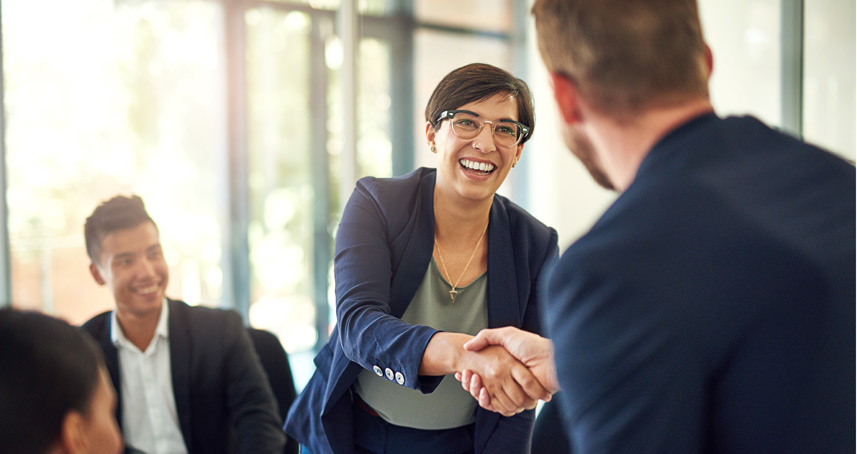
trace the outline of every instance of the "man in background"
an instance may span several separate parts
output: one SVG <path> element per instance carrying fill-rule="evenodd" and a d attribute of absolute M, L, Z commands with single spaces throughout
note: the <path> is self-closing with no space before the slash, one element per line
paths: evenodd
<path fill-rule="evenodd" d="M 99 343 L 105 354 L 107 366 L 118 395 L 117 417 L 128 449 L 152 454 L 165 453 L 211 454 L 218 453 L 282 453 L 285 439 L 278 422 L 271 390 L 239 315 L 233 312 L 189 305 L 165 296 L 169 275 L 155 223 L 147 214 L 141 197 L 116 196 L 97 207 L 84 225 L 86 246 L 91 261 L 90 271 L 95 281 L 112 291 L 116 309 L 96 316 L 83 326 Z"/>
<path fill-rule="evenodd" d="M 543 314 L 549 337 L 553 340 L 564 425 L 576 453 L 769 453 L 853 453 L 855 449 L 855 168 L 840 158 L 774 130 L 751 117 L 717 117 L 707 94 L 713 58 L 703 39 L 695 0 L 537 0 L 533 8 L 540 52 L 549 71 L 567 145 L 599 183 L 622 193 L 593 228 L 564 253 L 549 279 Z M 499 342 L 526 363 L 544 368 L 552 353 L 542 340 L 509 329 L 484 332 L 470 347 Z"/>

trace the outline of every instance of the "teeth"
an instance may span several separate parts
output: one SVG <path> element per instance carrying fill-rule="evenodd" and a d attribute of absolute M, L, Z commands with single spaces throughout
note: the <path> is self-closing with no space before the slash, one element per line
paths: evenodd
<path fill-rule="evenodd" d="M 148 294 L 153 293 L 157 291 L 158 287 L 157 285 L 153 285 L 153 286 L 142 288 L 138 288 L 135 292 L 142 294 Z"/>
<path fill-rule="evenodd" d="M 490 172 L 494 170 L 495 166 L 489 163 L 479 163 L 466 159 L 461 159 L 460 164 L 469 169 L 474 170 L 485 172 Z"/>

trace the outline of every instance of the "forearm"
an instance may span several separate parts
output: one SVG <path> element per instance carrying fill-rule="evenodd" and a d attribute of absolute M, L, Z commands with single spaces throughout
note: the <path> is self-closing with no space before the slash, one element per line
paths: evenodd
<path fill-rule="evenodd" d="M 429 376 L 439 376 L 452 374 L 460 370 L 462 357 L 465 353 L 463 346 L 472 336 L 461 333 L 437 332 L 430 340 L 425 349 L 419 369 L 419 374 Z"/>

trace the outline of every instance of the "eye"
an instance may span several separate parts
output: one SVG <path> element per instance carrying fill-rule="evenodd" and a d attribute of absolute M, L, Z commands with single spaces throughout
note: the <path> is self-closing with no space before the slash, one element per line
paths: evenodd
<path fill-rule="evenodd" d="M 495 129 L 495 133 L 502 135 L 515 136 L 517 135 L 517 128 L 516 128 L 512 126 L 500 125 Z"/>
<path fill-rule="evenodd" d="M 465 118 L 463 119 L 457 119 L 455 123 L 457 127 L 458 126 L 466 128 L 475 128 L 476 126 L 476 122 L 470 119 Z"/>

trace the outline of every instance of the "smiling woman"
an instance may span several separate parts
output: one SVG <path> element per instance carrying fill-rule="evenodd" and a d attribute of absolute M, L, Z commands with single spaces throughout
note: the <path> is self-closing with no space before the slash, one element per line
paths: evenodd
<path fill-rule="evenodd" d="M 437 157 L 437 169 L 421 168 L 399 178 L 362 178 L 346 206 L 336 237 L 334 267 L 337 302 L 337 325 L 315 362 L 319 367 L 290 410 L 285 429 L 312 452 L 381 452 L 384 446 L 392 452 L 428 453 L 527 452 L 534 411 L 517 412 L 519 408 L 534 408 L 536 401 L 547 394 L 525 367 L 502 348 L 490 348 L 477 353 L 465 352 L 461 345 L 484 327 L 512 326 L 539 332 L 536 279 L 557 256 L 557 233 L 496 192 L 520 157 L 534 127 L 532 102 L 527 84 L 502 69 L 486 64 L 471 64 L 455 70 L 442 79 L 427 103 L 425 137 L 429 148 Z M 489 375 L 487 388 L 499 413 L 481 410 L 450 374 L 463 369 L 480 370 Z"/>

